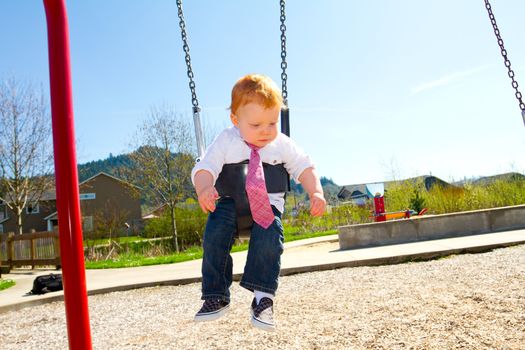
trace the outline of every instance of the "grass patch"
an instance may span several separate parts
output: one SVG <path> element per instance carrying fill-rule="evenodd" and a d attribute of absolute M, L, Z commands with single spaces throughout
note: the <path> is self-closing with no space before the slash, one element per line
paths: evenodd
<path fill-rule="evenodd" d="M 299 240 L 324 236 L 337 234 L 339 230 L 335 229 L 322 231 L 307 233 L 298 233 L 300 232 L 298 228 L 290 228 L 289 230 L 285 229 L 284 235 L 285 239 L 285 242 L 289 242 Z"/>
<path fill-rule="evenodd" d="M 176 263 L 202 258 L 202 248 L 198 247 L 192 247 L 179 254 L 175 253 L 168 255 L 146 257 L 146 256 L 134 253 L 122 253 L 116 259 L 97 261 L 85 261 L 85 269 L 96 269 L 115 268 L 132 267 Z"/>
<path fill-rule="evenodd" d="M 145 240 L 147 240 L 148 239 L 140 236 L 132 236 L 126 237 L 122 237 L 112 238 L 112 241 L 118 242 L 119 244 L 123 244 L 137 242 Z M 84 240 L 84 247 L 100 245 L 106 245 L 110 244 L 110 242 L 109 238 L 102 238 L 100 239 L 94 239 L 96 240 L 88 239 Z"/>
<path fill-rule="evenodd" d="M 16 283 L 15 281 L 11 280 L 6 280 L 0 279 L 0 290 L 4 290 L 9 288 L 15 285 Z"/>
<path fill-rule="evenodd" d="M 194 246 L 185 250 L 179 254 L 175 253 L 167 255 L 147 257 L 139 254 L 127 253 L 120 254 L 116 259 L 97 261 L 85 261 L 85 269 L 95 269 L 118 268 L 133 267 L 164 264 L 178 263 L 197 259 L 201 259 L 203 255 L 203 251 L 201 247 Z M 300 233 L 300 228 L 289 227 L 284 230 L 285 242 L 289 242 L 304 239 L 336 234 L 338 230 L 331 230 L 309 233 Z M 248 242 L 236 244 L 232 247 L 232 252 L 244 251 L 248 249 Z"/>

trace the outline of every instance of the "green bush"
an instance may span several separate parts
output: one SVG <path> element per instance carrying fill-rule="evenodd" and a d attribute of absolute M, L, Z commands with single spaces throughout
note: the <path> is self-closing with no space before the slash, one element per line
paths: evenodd
<path fill-rule="evenodd" d="M 467 210 L 465 204 L 465 189 L 456 187 L 443 187 L 435 184 L 425 195 L 425 200 L 430 213 L 436 214 L 440 214 L 456 212 Z"/>
<path fill-rule="evenodd" d="M 423 197 L 422 193 L 421 186 L 418 186 L 414 188 L 412 195 L 410 199 L 408 208 L 413 210 L 417 213 L 421 212 L 425 207 L 425 200 Z"/>
<path fill-rule="evenodd" d="M 177 207 L 175 210 L 175 214 L 177 233 L 179 243 L 182 248 L 201 244 L 207 217 L 207 214 L 203 213 L 198 204 L 190 203 L 183 208 Z M 144 231 L 144 236 L 148 238 L 170 237 L 172 234 L 172 225 L 170 212 L 168 208 L 159 218 L 150 219 L 146 224 Z"/>

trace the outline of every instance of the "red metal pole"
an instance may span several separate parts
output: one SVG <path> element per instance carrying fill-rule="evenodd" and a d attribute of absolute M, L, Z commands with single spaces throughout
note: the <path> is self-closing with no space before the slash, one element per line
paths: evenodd
<path fill-rule="evenodd" d="M 85 273 L 79 197 L 79 187 L 75 146 L 71 72 L 69 49 L 69 36 L 65 0 L 44 0 L 47 21 L 50 77 L 51 104 L 57 205 L 59 223 L 60 249 L 62 264 L 65 304 L 69 344 L 69 348 L 75 350 L 92 350 L 89 319 Z"/>

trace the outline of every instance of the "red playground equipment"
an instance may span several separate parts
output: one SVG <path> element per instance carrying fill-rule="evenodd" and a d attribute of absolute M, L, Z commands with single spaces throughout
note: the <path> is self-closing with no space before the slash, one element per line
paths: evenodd
<path fill-rule="evenodd" d="M 384 196 L 380 195 L 376 195 L 378 196 L 374 196 L 373 201 L 374 199 L 374 213 L 375 221 L 378 222 L 386 221 L 385 209 L 384 204 Z"/>
<path fill-rule="evenodd" d="M 367 184 L 366 189 L 369 197 L 373 197 L 374 204 L 373 217 L 375 222 L 382 222 L 393 219 L 409 218 L 412 216 L 417 215 L 417 216 L 425 214 L 427 212 L 427 208 L 422 209 L 418 214 L 415 210 L 408 209 L 404 211 L 389 212 L 385 212 L 384 191 L 384 183 L 374 183 L 372 184 Z"/>

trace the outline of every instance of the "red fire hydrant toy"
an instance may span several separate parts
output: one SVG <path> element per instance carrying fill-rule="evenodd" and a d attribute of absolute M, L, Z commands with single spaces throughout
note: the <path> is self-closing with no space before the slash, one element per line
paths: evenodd
<path fill-rule="evenodd" d="M 379 222 L 386 221 L 385 208 L 384 201 L 384 197 L 377 193 L 374 198 L 374 205 L 375 213 L 374 211 L 375 222 Z"/>

